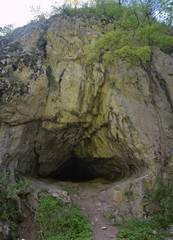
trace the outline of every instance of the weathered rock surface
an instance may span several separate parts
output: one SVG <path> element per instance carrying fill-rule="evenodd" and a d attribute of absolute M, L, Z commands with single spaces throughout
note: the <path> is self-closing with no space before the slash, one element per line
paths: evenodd
<path fill-rule="evenodd" d="M 132 66 L 118 59 L 111 65 L 105 66 L 101 63 L 86 64 L 84 54 L 84 50 L 87 45 L 91 44 L 104 32 L 112 27 L 111 23 L 104 19 L 68 17 L 55 17 L 47 22 L 35 24 L 16 30 L 15 38 L 6 43 L 1 42 L 0 68 L 1 72 L 0 87 L 0 170 L 15 170 L 29 175 L 50 176 L 58 177 L 64 174 L 66 178 L 76 178 L 103 177 L 111 179 L 130 176 L 134 173 L 141 175 L 147 168 L 155 169 L 167 164 L 173 154 L 173 69 L 173 57 L 163 53 L 157 48 L 153 49 L 153 54 L 149 69 L 145 69 L 139 66 Z"/>

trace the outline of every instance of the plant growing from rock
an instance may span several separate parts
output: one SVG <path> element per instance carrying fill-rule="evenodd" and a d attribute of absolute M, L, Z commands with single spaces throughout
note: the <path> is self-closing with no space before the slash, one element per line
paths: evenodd
<path fill-rule="evenodd" d="M 2 230 L 4 225 L 5 226 L 4 232 L 3 230 L 1 234 L 2 234 L 3 240 L 9 239 L 15 239 L 17 235 L 17 225 L 19 221 L 20 209 L 21 202 L 20 201 L 20 196 L 25 190 L 25 189 L 29 187 L 29 183 L 28 181 L 24 181 L 18 176 L 14 176 L 9 173 L 5 173 L 7 174 L 1 174 L 0 177 L 0 219 Z M 8 229 L 8 231 L 6 230 L 5 229 Z"/>
<path fill-rule="evenodd" d="M 117 240 L 127 239 L 130 240 L 143 240 L 141 239 L 148 240 L 146 239 L 155 240 L 164 240 L 166 236 L 166 229 L 173 224 L 173 205 L 172 201 L 173 197 L 173 185 L 171 180 L 164 180 L 159 177 L 156 178 L 156 182 L 153 186 L 145 188 L 145 200 L 148 208 L 149 216 L 147 220 L 133 219 L 128 220 L 123 222 L 120 227 L 119 232 L 117 236 Z"/>
<path fill-rule="evenodd" d="M 162 228 L 166 228 L 173 224 L 173 185 L 171 180 L 170 179 L 164 180 L 162 178 L 158 177 L 156 179 L 156 183 L 151 187 L 146 188 L 145 191 L 147 206 L 152 220 L 158 223 Z"/>

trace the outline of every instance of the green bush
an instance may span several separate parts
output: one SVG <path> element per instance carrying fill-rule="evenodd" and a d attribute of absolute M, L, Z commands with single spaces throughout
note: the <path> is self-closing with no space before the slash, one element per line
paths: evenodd
<path fill-rule="evenodd" d="M 157 177 L 156 182 L 154 185 L 154 186 L 146 188 L 145 191 L 146 199 L 148 207 L 148 209 L 151 215 L 151 218 L 156 222 L 163 228 L 166 228 L 173 224 L 173 185 L 170 180 L 165 180 L 165 183 L 161 178 Z"/>
<path fill-rule="evenodd" d="M 6 238 L 11 237 L 9 238 L 13 239 L 16 237 L 17 233 L 17 227 L 19 216 L 19 212 L 18 206 L 19 208 L 20 200 L 19 195 L 30 185 L 28 181 L 22 181 L 20 177 L 16 175 L 16 177 L 9 173 L 5 173 L 7 174 L 1 174 L 0 177 L 0 221 L 4 222 L 4 224 L 7 223 L 9 224 L 10 230 L 9 236 Z M 4 235 L 4 240 L 5 240 L 5 236 Z M 10 180 L 13 179 L 13 181 Z"/>
<path fill-rule="evenodd" d="M 37 52 L 37 47 L 35 45 L 31 45 L 30 47 L 29 45 L 29 52 L 33 55 L 35 55 Z"/>
<path fill-rule="evenodd" d="M 118 18 L 121 14 L 122 9 L 119 6 L 114 0 L 98 0 L 94 1 L 88 1 L 88 3 L 81 3 L 81 1 L 79 1 L 79 3 L 77 5 L 69 2 L 60 7 L 52 6 L 52 15 L 55 14 L 59 14 L 72 16 L 77 15 L 100 16 L 104 16 L 108 18 L 111 18 L 116 16 Z"/>
<path fill-rule="evenodd" d="M 136 1 L 131 2 L 128 6 L 126 5 L 119 5 L 113 1 L 98 0 L 90 9 L 92 8 L 93 15 L 102 16 L 109 18 L 111 18 L 112 24 L 115 27 L 111 30 L 101 35 L 99 39 L 91 46 L 90 45 L 86 51 L 86 59 L 89 64 L 95 61 L 102 61 L 107 64 L 110 64 L 117 56 L 124 60 L 128 61 L 133 64 L 146 64 L 146 62 L 151 60 L 152 52 L 152 46 L 157 46 L 166 53 L 173 53 L 173 37 L 171 34 L 172 28 L 168 25 L 161 23 L 156 20 L 157 18 L 153 17 L 154 9 L 150 14 L 150 7 L 147 1 L 143 3 Z M 75 11 L 79 11 L 79 9 L 75 9 Z"/>
<path fill-rule="evenodd" d="M 88 63 L 92 63 L 94 61 L 98 61 L 100 60 L 106 63 L 111 63 L 117 56 L 124 60 L 128 61 L 135 64 L 144 64 L 150 60 L 152 51 L 151 52 L 152 46 L 157 46 L 161 48 L 165 52 L 170 54 L 173 49 L 173 36 L 167 35 L 168 28 L 159 23 L 154 22 L 150 25 L 146 23 L 141 26 L 137 27 L 132 27 L 128 20 L 123 26 L 121 22 L 116 24 L 116 30 L 108 32 L 104 34 L 91 46 L 87 49 L 86 54 L 86 59 Z"/>
<path fill-rule="evenodd" d="M 156 182 L 153 186 L 145 188 L 145 199 L 148 209 L 149 215 L 149 220 L 130 219 L 124 222 L 120 227 L 119 232 L 117 236 L 117 240 L 125 239 L 130 240 L 148 240 L 146 239 L 155 240 L 164 240 L 166 235 L 165 230 L 173 224 L 173 186 L 171 180 L 164 180 L 158 177 L 156 178 Z"/>
<path fill-rule="evenodd" d="M 125 221 L 121 226 L 118 234 L 116 239 L 119 240 L 123 239 L 132 240 L 148 240 L 146 239 L 155 240 L 159 240 L 164 239 L 164 238 L 159 228 L 152 223 L 151 221 L 135 219 L 132 219 Z"/>
<path fill-rule="evenodd" d="M 133 194 L 133 190 L 129 190 L 131 189 L 127 190 L 124 192 L 125 197 L 126 196 L 132 196 Z"/>
<path fill-rule="evenodd" d="M 12 32 L 14 29 L 14 25 L 12 24 L 10 24 L 3 27 L 0 27 L 0 37 L 3 36 L 9 36 Z"/>
<path fill-rule="evenodd" d="M 69 204 L 65 204 L 61 201 L 52 196 L 47 194 L 40 197 L 39 205 L 37 209 L 36 216 L 36 223 L 39 230 L 38 239 L 43 240 L 92 240 L 92 235 L 91 228 L 86 218 L 80 210 L 78 206 L 73 203 Z"/>

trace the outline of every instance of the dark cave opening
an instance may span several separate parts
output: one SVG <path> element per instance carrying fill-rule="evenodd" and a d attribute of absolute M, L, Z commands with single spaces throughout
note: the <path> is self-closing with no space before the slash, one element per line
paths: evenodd
<path fill-rule="evenodd" d="M 63 164 L 58 169 L 58 170 L 51 174 L 51 177 L 58 180 L 63 181 L 80 182 L 84 182 L 95 179 L 101 176 L 98 175 L 96 175 L 87 167 L 85 166 L 88 164 L 84 163 L 86 164 L 80 162 L 79 159 L 72 158 Z"/>
<path fill-rule="evenodd" d="M 80 159 L 74 156 L 61 163 L 61 164 L 56 167 L 54 171 L 50 171 L 49 174 L 44 174 L 44 178 L 45 177 L 47 177 L 55 179 L 59 181 L 77 182 L 98 181 L 99 181 L 99 179 L 104 182 L 113 181 L 117 181 L 125 177 L 126 177 L 130 176 L 136 172 L 137 172 L 137 169 L 131 164 L 123 164 L 119 161 L 120 162 L 115 162 L 113 158 L 90 158 Z M 40 174 L 41 178 L 43 175 Z"/>

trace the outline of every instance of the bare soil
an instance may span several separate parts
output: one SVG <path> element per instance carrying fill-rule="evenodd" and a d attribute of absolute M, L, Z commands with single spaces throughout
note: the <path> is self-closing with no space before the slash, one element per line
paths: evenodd
<path fill-rule="evenodd" d="M 117 228 L 112 225 L 111 218 L 111 210 L 109 204 L 109 200 L 106 195 L 107 194 L 101 194 L 105 192 L 109 186 L 109 184 L 105 184 L 97 182 L 93 183 L 94 182 L 85 182 L 87 183 L 82 183 L 76 184 L 77 190 L 76 202 L 79 204 L 83 212 L 87 217 L 92 226 L 93 234 L 93 238 L 96 240 L 102 240 L 115 239 L 116 234 L 117 232 Z"/>

